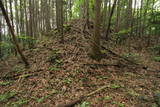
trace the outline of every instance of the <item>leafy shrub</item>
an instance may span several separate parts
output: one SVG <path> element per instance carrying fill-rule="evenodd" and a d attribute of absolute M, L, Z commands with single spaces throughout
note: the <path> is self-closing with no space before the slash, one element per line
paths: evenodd
<path fill-rule="evenodd" d="M 153 61 L 158 62 L 160 62 L 160 57 L 155 57 L 154 56 Z"/>
<path fill-rule="evenodd" d="M 131 31 L 131 28 L 127 29 L 124 29 L 118 32 L 119 33 L 114 33 L 116 42 L 117 43 L 121 44 L 124 40 L 125 40 L 130 36 L 128 35 Z"/>
<path fill-rule="evenodd" d="M 3 94 L 0 94 L 0 102 L 4 102 L 8 101 L 8 100 L 16 95 L 16 93 L 14 92 L 7 92 Z"/>
<path fill-rule="evenodd" d="M 150 50 L 155 54 L 160 54 L 160 45 L 156 45 L 152 47 L 149 47 Z"/>
<path fill-rule="evenodd" d="M 60 60 L 60 54 L 59 50 L 53 50 L 50 54 L 48 58 L 47 62 L 49 62 L 53 64 L 53 63 L 60 62 L 59 58 Z"/>

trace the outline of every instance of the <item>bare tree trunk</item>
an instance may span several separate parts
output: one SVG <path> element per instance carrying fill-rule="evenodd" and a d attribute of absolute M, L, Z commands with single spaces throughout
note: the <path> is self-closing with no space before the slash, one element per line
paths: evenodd
<path fill-rule="evenodd" d="M 16 20 L 16 31 L 18 35 L 19 33 L 19 19 L 18 8 L 18 4 L 17 0 L 15 0 L 15 8 Z"/>
<path fill-rule="evenodd" d="M 10 6 L 11 19 L 11 21 L 13 29 L 14 29 L 14 24 L 13 13 L 12 4 L 12 0 L 9 0 Z"/>
<path fill-rule="evenodd" d="M 117 8 L 116 21 L 115 28 L 115 32 L 119 32 L 120 26 L 120 18 L 121 8 L 121 4 L 120 0 L 118 0 L 117 4 Z"/>
<path fill-rule="evenodd" d="M 108 37 L 109 35 L 110 28 L 111 24 L 111 20 L 114 12 L 114 8 L 115 10 L 117 0 L 114 0 L 114 1 L 110 14 L 107 28 L 105 35 L 106 35 L 106 40 L 107 40 L 110 38 Z"/>
<path fill-rule="evenodd" d="M 101 13 L 100 8 L 101 10 L 101 0 L 95 0 L 95 16 L 94 29 L 93 40 L 91 42 L 91 47 L 92 51 L 91 52 L 91 56 L 93 59 L 100 60 L 102 57 L 100 49 L 100 27 L 101 23 L 100 25 L 101 20 L 100 22 L 101 18 L 98 16 L 102 15 L 99 13 Z"/>
<path fill-rule="evenodd" d="M 63 0 L 56 0 L 56 17 L 57 27 L 61 37 L 61 43 L 64 43 L 64 39 L 63 30 L 63 20 L 64 22 L 63 13 Z"/>
<path fill-rule="evenodd" d="M 0 14 L 0 44 L 2 41 L 2 16 Z M 2 57 L 2 50 L 0 45 L 0 60 Z M 1 13 L 1 12 L 0 11 L 0 13 Z"/>

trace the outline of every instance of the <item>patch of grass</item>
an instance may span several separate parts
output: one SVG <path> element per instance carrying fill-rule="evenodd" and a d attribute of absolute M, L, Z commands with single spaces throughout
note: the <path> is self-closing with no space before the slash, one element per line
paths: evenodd
<path fill-rule="evenodd" d="M 5 81 L 7 82 L 3 81 L 0 81 L 0 86 L 5 86 L 13 84 L 12 83 L 11 81 Z"/>
<path fill-rule="evenodd" d="M 29 100 L 23 99 L 19 99 L 18 101 L 10 103 L 11 104 L 6 104 L 10 107 L 23 107 L 21 106 L 29 102 Z"/>
<path fill-rule="evenodd" d="M 16 94 L 15 92 L 7 92 L 3 94 L 0 94 L 0 102 L 5 102 L 9 100 L 9 99 L 14 97 Z"/>

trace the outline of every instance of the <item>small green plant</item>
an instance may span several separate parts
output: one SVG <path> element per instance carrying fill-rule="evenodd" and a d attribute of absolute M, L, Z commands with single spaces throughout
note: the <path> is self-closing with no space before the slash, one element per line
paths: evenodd
<path fill-rule="evenodd" d="M 18 77 L 23 78 L 27 78 L 32 75 L 30 74 L 24 74 Z"/>
<path fill-rule="evenodd" d="M 89 105 L 91 104 L 88 102 L 83 102 L 83 103 L 78 106 L 81 107 L 91 107 Z"/>
<path fill-rule="evenodd" d="M 119 107 L 125 107 L 125 105 L 123 103 L 115 102 L 115 101 L 111 103 L 114 104 L 118 106 Z"/>
<path fill-rule="evenodd" d="M 53 50 L 50 54 L 47 61 L 53 64 L 57 62 L 58 61 L 59 63 L 60 59 L 60 51 L 58 50 Z"/>
<path fill-rule="evenodd" d="M 4 81 L 0 81 L 0 86 L 6 86 L 11 84 L 13 82 L 8 81 L 6 82 Z"/>
<path fill-rule="evenodd" d="M 69 84 L 73 81 L 70 79 L 66 79 L 65 78 L 64 83 Z"/>
<path fill-rule="evenodd" d="M 108 101 L 112 99 L 113 98 L 109 96 L 106 96 L 105 95 L 104 100 Z"/>
<path fill-rule="evenodd" d="M 114 34 L 115 36 L 116 43 L 120 44 L 125 43 L 123 42 L 129 38 L 129 35 L 127 35 L 131 32 L 131 28 L 127 29 L 124 29 L 120 31 L 119 32 Z"/>
<path fill-rule="evenodd" d="M 121 86 L 117 84 L 112 84 L 111 83 L 110 88 L 115 89 L 121 88 Z"/>
<path fill-rule="evenodd" d="M 0 94 L 0 102 L 5 102 L 9 100 L 9 99 L 14 97 L 16 94 L 15 92 L 5 92 L 7 93 Z"/>
<path fill-rule="evenodd" d="M 55 65 L 54 65 L 48 68 L 50 69 L 47 70 L 52 71 L 56 71 L 61 70 Z"/>

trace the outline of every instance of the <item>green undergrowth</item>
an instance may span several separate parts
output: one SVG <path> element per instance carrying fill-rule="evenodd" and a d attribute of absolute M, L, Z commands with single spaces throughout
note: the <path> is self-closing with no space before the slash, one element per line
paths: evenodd
<path fill-rule="evenodd" d="M 7 93 L 0 94 L 0 103 L 2 103 L 6 102 L 10 99 L 14 97 L 16 94 L 15 92 L 5 92 Z"/>

